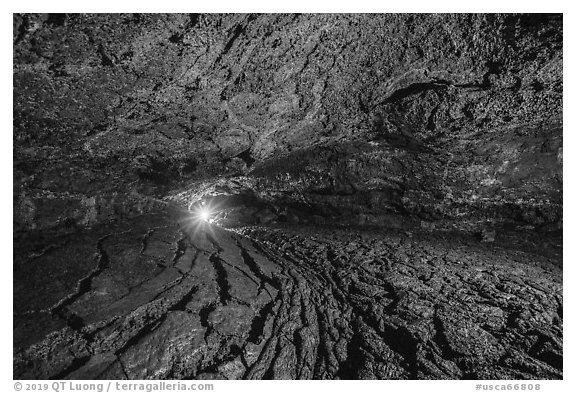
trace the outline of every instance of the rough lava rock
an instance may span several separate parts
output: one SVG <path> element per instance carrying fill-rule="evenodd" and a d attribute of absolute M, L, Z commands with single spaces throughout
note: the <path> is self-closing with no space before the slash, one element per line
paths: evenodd
<path fill-rule="evenodd" d="M 165 214 L 143 215 L 116 225 L 63 236 L 41 255 L 17 250 L 22 259 L 15 264 L 14 375 L 16 379 L 313 379 L 562 379 L 562 297 L 561 238 L 546 239 L 552 248 L 544 251 L 528 233 L 511 233 L 493 243 L 480 243 L 475 237 L 457 232 L 354 230 L 325 226 L 255 226 L 227 229 L 215 224 L 194 222 L 183 210 Z"/>
<path fill-rule="evenodd" d="M 536 14 L 17 14 L 13 15 L 14 152 L 14 352 L 14 379 L 563 379 L 562 207 L 563 175 L 563 44 L 562 15 Z"/>
<path fill-rule="evenodd" d="M 562 23 L 561 15 L 405 14 L 353 15 L 344 14 L 128 15 L 14 15 L 14 190 L 15 224 L 20 229 L 38 229 L 70 225 L 87 225 L 153 210 L 169 189 L 182 187 L 186 180 L 208 179 L 251 171 L 269 192 L 298 193 L 313 203 L 340 209 L 351 202 L 363 211 L 381 210 L 398 211 L 427 219 L 494 219 L 558 229 L 562 221 Z"/>

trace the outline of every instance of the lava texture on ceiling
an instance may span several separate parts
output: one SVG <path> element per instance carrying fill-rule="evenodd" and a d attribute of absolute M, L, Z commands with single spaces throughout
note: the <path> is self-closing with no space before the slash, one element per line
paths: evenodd
<path fill-rule="evenodd" d="M 270 202 L 310 204 L 327 216 L 350 214 L 372 221 L 380 214 L 401 214 L 423 220 L 459 223 L 492 220 L 555 229 L 561 226 L 562 182 L 562 17 L 557 15 L 409 14 L 354 15 L 346 14 L 120 15 L 15 15 L 14 20 L 14 190 L 15 226 L 19 229 L 41 229 L 75 225 L 86 226 L 155 209 L 168 200 L 186 199 L 187 192 L 223 179 Z"/>

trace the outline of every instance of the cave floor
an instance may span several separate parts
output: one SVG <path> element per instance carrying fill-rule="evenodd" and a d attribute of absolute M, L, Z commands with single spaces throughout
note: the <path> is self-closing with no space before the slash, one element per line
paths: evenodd
<path fill-rule="evenodd" d="M 144 215 L 119 224 L 80 231 L 56 238 L 19 239 L 14 246 L 14 379 L 24 379 L 384 379 L 562 379 L 562 271 L 561 238 L 553 247 L 527 241 L 523 234 L 502 234 L 495 243 L 483 243 L 465 234 L 286 226 L 224 228 L 206 224 L 198 225 L 180 211 Z"/>

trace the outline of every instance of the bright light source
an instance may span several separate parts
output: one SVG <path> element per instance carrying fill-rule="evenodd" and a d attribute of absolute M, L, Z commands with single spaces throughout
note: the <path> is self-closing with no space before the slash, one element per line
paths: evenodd
<path fill-rule="evenodd" d="M 210 221 L 210 211 L 204 208 L 202 208 L 199 213 L 199 216 L 201 220 L 206 222 Z"/>

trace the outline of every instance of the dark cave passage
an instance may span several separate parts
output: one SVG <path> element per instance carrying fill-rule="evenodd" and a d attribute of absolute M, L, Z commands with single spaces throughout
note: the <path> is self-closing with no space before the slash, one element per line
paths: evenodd
<path fill-rule="evenodd" d="M 18 379 L 563 379 L 562 191 L 563 186 L 562 53 L 562 15 L 404 14 L 207 15 L 163 14 L 14 14 L 14 212 L 13 375 Z"/>

